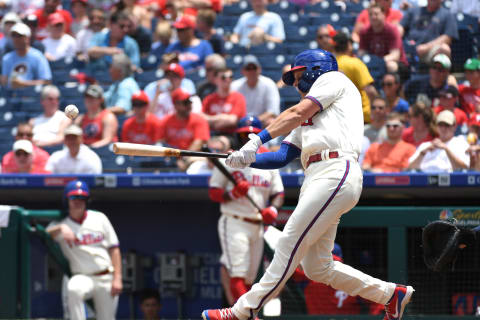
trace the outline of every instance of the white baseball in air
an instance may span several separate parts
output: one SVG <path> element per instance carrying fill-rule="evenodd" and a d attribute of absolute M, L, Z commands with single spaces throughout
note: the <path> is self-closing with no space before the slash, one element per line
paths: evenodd
<path fill-rule="evenodd" d="M 68 118 L 72 119 L 72 120 L 76 118 L 79 113 L 79 111 L 77 107 L 75 105 L 71 104 L 65 107 L 65 113 Z"/>

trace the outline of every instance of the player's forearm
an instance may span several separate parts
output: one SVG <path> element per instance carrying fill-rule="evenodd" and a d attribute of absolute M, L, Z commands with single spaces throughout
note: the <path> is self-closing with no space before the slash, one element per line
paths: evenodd
<path fill-rule="evenodd" d="M 319 111 L 319 107 L 316 105 L 309 99 L 302 99 L 299 103 L 281 113 L 266 129 L 270 135 L 272 139 L 282 135 L 286 135 L 306 121 Z"/>
<path fill-rule="evenodd" d="M 49 228 L 46 230 L 49 235 L 53 238 L 57 237 L 61 232 L 62 225 L 60 224 Z"/>
<path fill-rule="evenodd" d="M 109 252 L 114 270 L 113 275 L 114 279 L 117 279 L 121 281 L 122 277 L 122 272 L 121 255 L 119 247 L 109 248 Z"/>
<path fill-rule="evenodd" d="M 271 201 L 271 205 L 275 207 L 278 210 L 283 206 L 284 202 L 284 197 L 283 193 L 281 194 L 277 194 Z"/>

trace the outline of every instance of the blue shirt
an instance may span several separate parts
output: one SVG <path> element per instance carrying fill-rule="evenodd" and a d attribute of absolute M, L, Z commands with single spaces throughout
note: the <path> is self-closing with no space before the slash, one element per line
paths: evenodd
<path fill-rule="evenodd" d="M 120 81 L 113 83 L 105 93 L 104 95 L 106 107 L 111 107 L 115 106 L 122 107 L 125 111 L 129 111 L 132 109 L 131 100 L 132 94 L 140 90 L 140 89 L 133 77 L 127 77 Z"/>
<path fill-rule="evenodd" d="M 263 29 L 265 33 L 271 36 L 284 40 L 285 38 L 284 24 L 281 18 L 277 13 L 271 12 L 267 12 L 260 16 L 253 11 L 242 13 L 233 31 L 234 33 L 239 35 L 240 39 L 239 44 L 243 46 L 247 46 L 250 44 L 250 40 L 248 37 L 251 32 L 255 27 L 259 27 Z"/>
<path fill-rule="evenodd" d="M 200 40 L 199 44 L 196 46 L 185 47 L 178 41 L 173 43 L 166 49 L 165 53 L 175 52 L 179 54 L 179 63 L 184 69 L 187 73 L 192 70 L 196 68 L 204 65 L 205 58 L 214 52 L 209 42 L 205 40 Z"/>
<path fill-rule="evenodd" d="M 134 39 L 126 35 L 115 47 L 123 49 L 124 53 L 129 57 L 132 63 L 138 67 L 140 67 L 140 54 L 138 45 Z M 110 47 L 110 31 L 103 31 L 95 33 L 90 41 L 89 47 Z M 106 55 L 102 57 L 97 59 L 91 59 L 89 63 L 92 71 L 97 69 L 101 69 L 105 70 L 108 69 L 112 61 L 112 56 Z"/>
<path fill-rule="evenodd" d="M 434 12 L 429 12 L 426 7 L 413 7 L 404 14 L 401 24 L 405 30 L 405 34 L 404 39 L 415 41 L 416 44 L 423 44 L 431 41 L 442 35 L 447 35 L 454 39 L 458 39 L 459 37 L 456 19 L 446 8 L 441 7 Z"/>
<path fill-rule="evenodd" d="M 52 80 L 52 75 L 49 63 L 43 54 L 37 49 L 30 47 L 28 50 L 26 55 L 22 57 L 18 55 L 16 51 L 9 52 L 3 56 L 2 63 L 2 75 L 7 76 L 10 84 L 13 71 L 19 79 L 26 80 Z"/>

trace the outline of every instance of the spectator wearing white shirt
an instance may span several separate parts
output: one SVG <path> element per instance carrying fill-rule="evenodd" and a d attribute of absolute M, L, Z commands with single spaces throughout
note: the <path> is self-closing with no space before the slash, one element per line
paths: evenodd
<path fill-rule="evenodd" d="M 452 172 L 456 170 L 467 169 L 470 164 L 470 158 L 467 152 L 469 145 L 464 136 L 454 136 L 456 128 L 456 124 L 455 115 L 450 110 L 444 110 L 438 114 L 436 121 L 439 137 L 419 145 L 415 153 L 410 157 L 408 169 L 418 169 L 424 172 Z"/>
<path fill-rule="evenodd" d="M 45 169 L 55 174 L 98 174 L 102 173 L 102 163 L 98 155 L 87 146 L 83 144 L 83 131 L 78 125 L 71 125 L 65 129 L 64 134 L 65 137 L 64 142 L 65 148 L 52 154 L 48 160 Z"/>
<path fill-rule="evenodd" d="M 279 91 L 274 81 L 267 77 L 261 75 L 262 68 L 257 58 L 251 54 L 244 57 L 242 71 L 243 77 L 232 82 L 230 90 L 240 92 L 245 98 L 246 102 L 247 114 L 254 115 L 260 119 L 264 127 L 268 126 L 271 121 L 280 113 L 280 98 Z"/>
<path fill-rule="evenodd" d="M 461 13 L 470 15 L 476 17 L 479 21 L 480 22 L 480 1 L 464 0 L 453 0 L 451 3 L 450 10 L 452 14 L 456 14 Z"/>
<path fill-rule="evenodd" d="M 36 146 L 41 147 L 56 145 L 63 142 L 63 132 L 67 126 L 71 124 L 71 120 L 63 113 L 65 112 L 59 110 L 60 91 L 55 85 L 47 85 L 42 89 L 40 102 L 43 108 L 43 113 L 36 117 L 32 118 L 29 122 L 33 127 L 33 141 Z"/>
<path fill-rule="evenodd" d="M 76 41 L 77 57 L 81 60 L 88 60 L 88 49 L 90 45 L 90 41 L 95 33 L 100 32 L 105 29 L 106 23 L 106 19 L 105 12 L 100 9 L 94 8 L 89 13 L 89 23 L 88 27 L 79 30 L 76 36 Z"/>
<path fill-rule="evenodd" d="M 48 28 L 49 36 L 41 41 L 45 47 L 45 56 L 49 61 L 53 61 L 66 58 L 73 58 L 76 53 L 76 40 L 71 36 L 65 33 L 65 19 L 62 14 L 58 13 L 54 13 L 49 15 L 48 20 Z"/>

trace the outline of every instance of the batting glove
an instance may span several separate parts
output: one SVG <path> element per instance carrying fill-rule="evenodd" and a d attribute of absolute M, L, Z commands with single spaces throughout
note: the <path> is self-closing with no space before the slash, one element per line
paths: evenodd
<path fill-rule="evenodd" d="M 237 199 L 245 196 L 248 192 L 250 186 L 248 182 L 249 181 L 243 180 L 236 185 L 235 186 L 232 191 L 229 192 L 229 194 L 232 199 Z"/>
<path fill-rule="evenodd" d="M 261 213 L 264 224 L 271 224 L 275 222 L 278 215 L 278 211 L 277 210 L 274 206 L 270 206 L 261 210 Z"/>
<path fill-rule="evenodd" d="M 227 165 L 233 168 L 244 168 L 248 166 L 256 160 L 256 153 L 258 149 L 262 144 L 260 137 L 255 134 L 250 134 L 249 136 L 250 140 L 238 151 L 233 152 L 226 160 Z"/>

